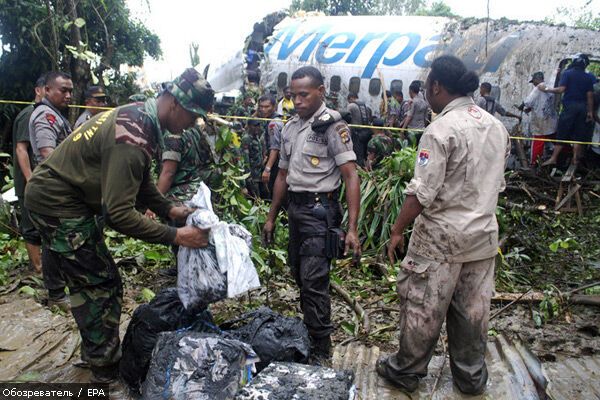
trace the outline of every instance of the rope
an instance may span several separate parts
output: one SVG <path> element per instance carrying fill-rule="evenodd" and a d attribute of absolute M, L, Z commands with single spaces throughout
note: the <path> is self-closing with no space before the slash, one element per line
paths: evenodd
<path fill-rule="evenodd" d="M 591 145 L 600 146 L 600 142 L 587 142 L 567 140 L 551 139 L 538 138 L 518 136 L 510 136 L 510 140 L 536 141 L 563 144 L 568 144 Z M 387 127 L 375 127 L 370 125 L 351 124 L 347 125 L 352 128 L 367 129 L 381 129 L 394 132 L 422 132 L 426 129 Z M 224 119 L 245 120 L 271 121 L 276 119 L 268 118 L 264 118 L 252 116 L 237 116 L 223 115 L 211 113 L 208 117 L 215 117 Z M 79 105 L 68 105 L 72 108 L 93 109 L 110 110 L 115 107 L 102 107 Z M 30 105 L 34 102 L 6 100 L 0 100 L 0 104 L 11 104 Z"/>

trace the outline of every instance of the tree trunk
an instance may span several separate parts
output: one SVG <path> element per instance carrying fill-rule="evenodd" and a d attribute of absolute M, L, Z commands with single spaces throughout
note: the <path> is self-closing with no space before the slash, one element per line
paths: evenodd
<path fill-rule="evenodd" d="M 83 98 L 83 94 L 88 83 L 88 79 L 89 65 L 76 57 L 72 56 L 69 65 L 73 82 L 74 88 L 73 98 L 75 103 L 81 104 Z M 83 52 L 84 50 L 82 42 L 81 28 L 77 27 L 74 23 L 71 26 L 70 45 L 76 48 L 78 52 Z M 68 13 L 70 18 L 73 22 L 78 18 L 78 14 L 75 0 L 67 0 Z M 81 111 L 80 109 L 72 108 L 69 114 L 69 118 L 72 124 L 74 122 Z"/>

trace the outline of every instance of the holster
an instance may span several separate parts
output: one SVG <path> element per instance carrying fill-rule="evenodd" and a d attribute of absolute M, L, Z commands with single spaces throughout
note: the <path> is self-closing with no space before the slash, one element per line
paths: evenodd
<path fill-rule="evenodd" d="M 342 257 L 345 249 L 345 232 L 341 228 L 337 227 L 330 227 L 327 231 L 325 241 L 325 256 L 328 258 L 333 258 L 338 259 Z"/>

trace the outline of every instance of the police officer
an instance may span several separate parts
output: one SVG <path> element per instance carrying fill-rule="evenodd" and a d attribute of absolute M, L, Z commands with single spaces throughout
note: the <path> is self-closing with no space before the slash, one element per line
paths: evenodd
<path fill-rule="evenodd" d="M 193 125 L 197 117 L 204 116 L 212 104 L 214 92 L 196 70 L 190 68 L 173 82 L 169 83 L 158 98 L 123 106 L 103 113 L 85 123 L 62 143 L 35 171 L 26 188 L 25 204 L 52 258 L 59 264 L 61 276 L 68 283 L 72 313 L 82 336 L 82 360 L 89 363 L 95 381 L 108 382 L 115 378 L 120 357 L 119 328 L 122 300 L 122 285 L 118 270 L 104 242 L 102 230 L 95 217 L 101 215 L 110 227 L 124 234 L 153 243 L 176 244 L 194 248 L 207 246 L 207 233 L 192 226 L 176 228 L 165 225 L 145 217 L 136 210 L 136 204 L 145 205 L 162 218 L 182 221 L 192 211 L 186 207 L 176 206 L 159 192 L 151 176 L 152 161 L 167 132 L 178 134 Z"/>
<path fill-rule="evenodd" d="M 68 120 L 63 114 L 67 111 L 72 99 L 73 84 L 69 74 L 61 72 L 53 71 L 46 74 L 45 89 L 45 95 L 41 102 L 37 103 L 29 121 L 29 126 L 30 140 L 36 164 L 46 159 L 49 155 L 72 131 L 71 126 Z"/>
<path fill-rule="evenodd" d="M 273 200 L 263 232 L 265 243 L 272 243 L 276 216 L 287 194 L 288 199 L 289 239 L 288 257 L 294 278 L 300 289 L 300 297 L 304 320 L 312 340 L 313 355 L 317 358 L 328 358 L 331 346 L 330 335 L 332 331 L 329 289 L 329 270 L 332 257 L 337 256 L 330 249 L 337 244 L 335 228 L 339 228 L 342 218 L 341 208 L 338 200 L 341 178 L 345 181 L 348 207 L 348 231 L 345 238 L 345 248 L 340 250 L 346 254 L 351 248 L 356 258 L 360 256 L 361 251 L 357 230 L 357 221 L 360 201 L 359 182 L 349 129 L 339 113 L 326 108 L 323 99 L 325 89 L 321 73 L 313 66 L 306 66 L 295 71 L 291 79 L 291 94 L 297 114 L 286 125 L 283 130 L 279 165 L 280 169 L 275 183 Z"/>
<path fill-rule="evenodd" d="M 380 358 L 377 363 L 377 372 L 405 391 L 412 392 L 425 375 L 445 318 L 448 335 L 451 370 L 455 384 L 465 394 L 479 394 L 485 390 L 488 375 L 485 362 L 485 357 L 491 296 L 494 286 L 494 269 L 498 243 L 498 227 L 495 214 L 499 191 L 503 190 L 505 161 L 510 149 L 509 135 L 502 123 L 476 105 L 468 95 L 478 87 L 478 76 L 473 72 L 467 70 L 462 61 L 452 56 L 441 56 L 433 61 L 426 83 L 427 98 L 437 117 L 427 128 L 420 142 L 414 176 L 406 189 L 406 198 L 401 211 L 393 227 L 388 252 L 389 261 L 394 262 L 396 247 L 403 248 L 405 229 L 415 221 L 407 253 L 400 265 L 397 288 L 401 301 L 399 343 L 399 351 L 390 357 Z"/>
<path fill-rule="evenodd" d="M 45 95 L 41 102 L 35 104 L 34 109 L 29 120 L 29 129 L 30 141 L 35 165 L 45 160 L 54 150 L 71 132 L 70 121 L 62 114 L 67 112 L 72 96 L 73 84 L 69 74 L 57 71 L 47 73 L 45 81 Z M 65 291 L 65 282 L 57 268 L 59 268 L 42 241 L 42 267 L 44 284 L 48 292 L 48 307 L 56 306 L 67 313 L 69 309 L 69 301 Z"/>
<path fill-rule="evenodd" d="M 279 152 L 281 140 L 281 132 L 284 126 L 280 115 L 276 113 L 276 99 L 271 95 L 267 95 L 260 96 L 258 107 L 258 116 L 261 118 L 266 118 L 270 121 L 262 121 L 265 147 L 268 156 L 262 175 L 262 182 L 268 190 L 267 197 L 271 199 L 273 190 L 274 183 L 278 173 Z"/>
<path fill-rule="evenodd" d="M 101 112 L 107 104 L 107 97 L 102 87 L 98 86 L 90 86 L 85 90 L 84 95 L 84 102 L 85 106 L 90 107 L 84 110 L 82 114 L 77 119 L 73 127 L 75 129 L 94 116 Z"/>

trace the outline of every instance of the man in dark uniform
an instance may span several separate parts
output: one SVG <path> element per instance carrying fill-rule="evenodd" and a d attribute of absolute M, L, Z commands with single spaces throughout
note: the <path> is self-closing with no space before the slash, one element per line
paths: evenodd
<path fill-rule="evenodd" d="M 24 206 L 24 191 L 26 183 L 30 178 L 34 167 L 34 158 L 30 144 L 29 121 L 31 115 L 34 109 L 34 105 L 29 105 L 22 110 L 17 116 L 13 124 L 13 160 L 14 182 L 15 193 L 18 198 L 18 202 L 20 214 L 19 225 L 19 231 L 25 242 L 30 266 L 37 272 L 41 272 L 42 268 L 41 255 L 41 239 L 37 231 L 32 224 L 27 210 Z M 35 85 L 35 104 L 39 103 L 44 98 L 45 90 L 45 76 L 41 76 L 37 81 Z"/>
<path fill-rule="evenodd" d="M 347 96 L 348 105 L 347 111 L 351 114 L 351 125 L 370 125 L 372 117 L 372 110 L 363 102 L 358 100 L 358 96 L 352 93 Z M 371 129 L 352 127 L 352 140 L 357 160 L 357 164 L 364 168 L 367 154 L 367 145 L 372 135 Z"/>
<path fill-rule="evenodd" d="M 29 120 L 29 127 L 30 141 L 34 158 L 34 166 L 45 160 L 54 150 L 71 132 L 70 122 L 65 116 L 72 98 L 73 84 L 69 74 L 54 71 L 47 73 L 45 81 L 45 95 L 41 101 L 35 105 Z M 65 292 L 65 282 L 58 270 L 58 266 L 50 255 L 42 240 L 42 265 L 44 285 L 48 291 L 48 307 L 56 306 L 67 313 L 70 307 L 68 298 Z"/>
<path fill-rule="evenodd" d="M 352 248 L 355 258 L 360 256 L 361 250 L 357 230 L 357 222 L 360 202 L 359 181 L 355 164 L 356 156 L 353 151 L 349 128 L 338 112 L 326 108 L 322 100 L 325 89 L 321 73 L 313 66 L 299 68 L 292 76 L 291 92 L 297 114 L 286 125 L 283 130 L 279 165 L 280 169 L 275 183 L 272 205 L 263 232 L 265 243 L 271 243 L 277 215 L 287 194 L 288 199 L 289 239 L 288 258 L 293 275 L 300 289 L 300 300 L 305 322 L 312 340 L 313 355 L 317 358 L 328 358 L 331 346 L 330 335 L 332 331 L 329 289 L 329 271 L 332 258 L 336 257 L 330 249 L 330 245 L 337 242 L 329 232 L 339 227 L 342 219 L 342 212 L 339 200 L 339 187 L 343 178 L 346 188 L 346 198 L 348 205 L 348 231 L 345 237 L 344 255 Z"/>
<path fill-rule="evenodd" d="M 120 357 L 119 328 L 123 292 L 119 272 L 104 242 L 102 230 L 97 218 L 100 214 L 110 227 L 124 234 L 152 243 L 176 244 L 194 248 L 207 246 L 207 232 L 191 226 L 176 228 L 161 224 L 144 216 L 136 210 L 136 206 L 148 207 L 160 217 L 183 221 L 191 211 L 188 207 L 177 207 L 159 192 L 151 176 L 152 161 L 167 132 L 177 134 L 192 126 L 198 116 L 204 116 L 212 104 L 214 93 L 210 86 L 195 69 L 189 68 L 173 82 L 169 83 L 158 98 L 127 105 L 99 114 L 85 123 L 64 141 L 35 171 L 26 188 L 25 203 L 49 253 L 58 264 L 61 275 L 68 285 L 72 312 L 82 336 L 82 360 L 90 364 L 94 381 L 109 382 L 115 378 Z"/>
<path fill-rule="evenodd" d="M 266 186 L 262 181 L 262 173 L 266 156 L 266 152 L 263 145 L 262 130 L 261 121 L 252 119 L 247 121 L 246 130 L 242 137 L 241 144 L 242 156 L 245 172 L 250 174 L 246 181 L 246 189 L 249 195 L 256 198 L 261 198 L 266 197 Z"/>
<path fill-rule="evenodd" d="M 556 138 L 560 140 L 568 140 L 582 142 L 590 142 L 594 128 L 593 103 L 594 77 L 585 71 L 590 62 L 588 56 L 584 54 L 577 54 L 570 65 L 561 75 L 559 86 L 555 88 L 544 88 L 544 93 L 562 94 L 563 109 L 559 115 Z M 565 146 L 563 143 L 555 144 L 552 156 L 541 166 L 549 166 L 557 163 L 558 157 Z M 577 166 L 583 155 L 586 144 L 574 144 L 572 164 Z"/>
<path fill-rule="evenodd" d="M 280 115 L 276 113 L 276 99 L 271 95 L 264 95 L 259 98 L 258 115 L 261 118 L 266 118 L 270 121 L 262 121 L 263 132 L 266 152 L 268 157 L 262 174 L 262 182 L 268 190 L 267 196 L 270 200 L 272 196 L 274 183 L 278 173 L 279 152 L 281 140 L 281 132 L 284 126 Z"/>

